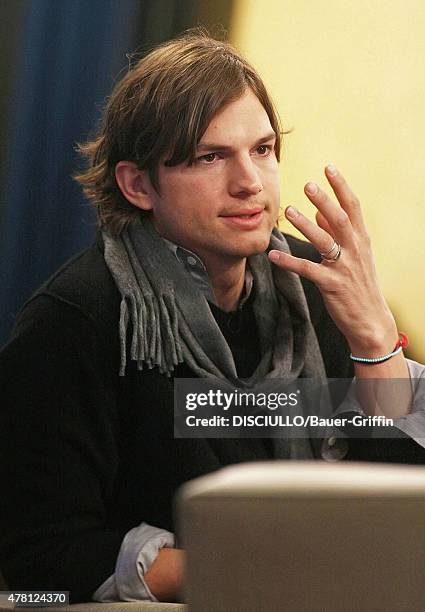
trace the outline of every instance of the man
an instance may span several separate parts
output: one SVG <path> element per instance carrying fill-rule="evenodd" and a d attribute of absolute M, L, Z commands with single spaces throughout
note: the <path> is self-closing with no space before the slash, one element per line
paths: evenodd
<path fill-rule="evenodd" d="M 171 501 L 179 484 L 233 462 L 278 458 L 303 458 L 424 462 L 424 449 L 410 436 L 411 416 L 417 418 L 421 400 L 410 383 L 409 374 L 423 374 L 423 367 L 404 360 L 395 323 L 377 284 L 369 242 L 358 202 L 340 173 L 330 164 L 325 173 L 339 203 L 333 201 L 315 184 L 307 183 L 305 193 L 318 210 L 317 227 L 291 207 L 285 215 L 312 244 L 283 236 L 274 229 L 279 213 L 278 165 L 282 135 L 276 113 L 259 75 L 231 46 L 194 32 L 160 46 L 135 65 L 116 87 L 109 100 L 97 138 L 80 148 L 89 160 L 89 169 L 77 178 L 98 209 L 101 229 L 95 244 L 59 270 L 25 305 L 1 360 L 3 396 L 10 398 L 1 415 L 3 490 L 7 492 L 2 521 L 0 566 L 11 588 L 70 589 L 72 601 L 155 599 L 175 602 L 182 594 L 184 553 L 176 547 Z M 201 377 L 241 383 L 247 379 L 318 377 L 351 378 L 354 366 L 357 378 L 398 378 L 406 381 L 402 400 L 385 409 L 405 423 L 397 440 L 351 440 L 343 451 L 331 441 L 320 446 L 313 441 L 273 443 L 262 439 L 173 439 L 173 378 Z M 363 409 L 375 410 L 366 400 Z"/>

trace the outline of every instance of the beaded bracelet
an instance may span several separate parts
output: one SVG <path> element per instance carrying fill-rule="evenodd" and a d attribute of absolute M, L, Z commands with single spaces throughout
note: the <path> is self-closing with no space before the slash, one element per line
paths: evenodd
<path fill-rule="evenodd" d="M 407 335 L 403 332 L 399 332 L 399 338 L 393 350 L 389 353 L 385 355 L 378 357 L 374 358 L 370 358 L 354 356 L 350 353 L 350 359 L 357 362 L 368 364 L 373 364 L 385 362 L 395 355 L 399 354 L 402 350 L 408 346 L 408 339 Z"/>

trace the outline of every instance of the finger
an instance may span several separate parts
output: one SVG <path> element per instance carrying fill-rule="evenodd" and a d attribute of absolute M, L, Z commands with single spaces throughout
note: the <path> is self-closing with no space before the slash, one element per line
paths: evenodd
<path fill-rule="evenodd" d="M 314 262 L 300 258 L 275 250 L 271 250 L 268 255 L 269 259 L 280 268 L 293 272 L 311 281 L 319 286 L 327 281 L 329 276 L 329 271 L 326 267 Z"/>
<path fill-rule="evenodd" d="M 328 164 L 325 169 L 325 174 L 341 206 L 348 215 L 355 230 L 360 231 L 365 231 L 366 227 L 363 216 L 360 203 L 356 195 L 354 194 L 343 176 L 333 164 Z"/>
<path fill-rule="evenodd" d="M 320 211 L 317 211 L 315 216 L 317 224 L 320 227 L 331 236 L 334 238 L 333 231 L 326 219 Z"/>
<path fill-rule="evenodd" d="M 334 243 L 333 237 L 326 231 L 320 227 L 319 227 L 305 216 L 293 206 L 288 206 L 285 211 L 285 216 L 292 224 L 295 227 L 311 242 L 320 253 L 327 253 L 332 247 Z"/>
<path fill-rule="evenodd" d="M 304 186 L 304 191 L 309 199 L 323 215 L 331 228 L 336 240 L 343 246 L 351 246 L 354 238 L 353 233 L 353 228 L 347 213 L 328 196 L 316 183 L 309 182 Z"/>

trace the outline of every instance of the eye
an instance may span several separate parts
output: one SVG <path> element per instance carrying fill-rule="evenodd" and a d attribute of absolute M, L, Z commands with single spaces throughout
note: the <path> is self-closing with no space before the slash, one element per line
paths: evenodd
<path fill-rule="evenodd" d="M 271 151 L 273 146 L 264 144 L 257 147 L 256 152 L 261 156 L 267 156 Z"/>
<path fill-rule="evenodd" d="M 207 164 L 211 164 L 217 160 L 215 159 L 218 159 L 217 153 L 209 153 L 199 157 L 198 160 L 199 161 Z"/>

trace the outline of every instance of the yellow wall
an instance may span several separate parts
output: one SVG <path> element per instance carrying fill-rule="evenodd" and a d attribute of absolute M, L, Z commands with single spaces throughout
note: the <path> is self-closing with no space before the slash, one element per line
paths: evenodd
<path fill-rule="evenodd" d="M 324 186 L 323 166 L 331 160 L 341 169 L 362 202 L 374 247 L 381 284 L 401 329 L 409 333 L 412 357 L 425 362 L 425 106 L 425 1 L 419 0 L 237 0 L 229 38 L 260 71 L 270 89 L 286 129 L 291 126 L 295 130 L 287 137 L 281 167 L 282 205 L 294 204 L 313 218 L 313 208 L 302 193 L 306 180 L 315 180 Z M 289 230 L 289 223 L 284 220 L 283 229 Z"/>

